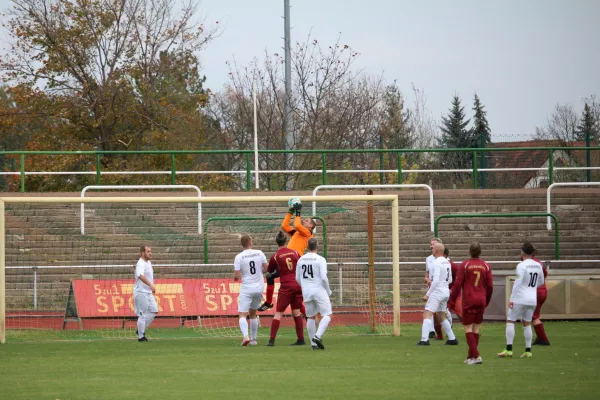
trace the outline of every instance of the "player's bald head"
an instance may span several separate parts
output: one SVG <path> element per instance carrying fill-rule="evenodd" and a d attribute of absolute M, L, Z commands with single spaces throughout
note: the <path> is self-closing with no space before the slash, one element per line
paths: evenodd
<path fill-rule="evenodd" d="M 445 246 L 441 243 L 437 242 L 439 243 L 434 243 L 432 248 L 433 250 L 433 254 L 437 257 L 439 257 L 443 255 L 444 254 Z"/>

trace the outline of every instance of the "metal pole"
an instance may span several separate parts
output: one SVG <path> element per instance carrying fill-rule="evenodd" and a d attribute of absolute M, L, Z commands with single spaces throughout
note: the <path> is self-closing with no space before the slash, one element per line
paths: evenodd
<path fill-rule="evenodd" d="M 291 53 L 290 0 L 284 0 L 284 41 L 285 63 L 285 86 L 284 109 L 284 114 L 285 150 L 293 150 L 293 126 L 291 108 L 290 103 L 292 94 L 291 75 Z M 284 169 L 291 169 L 293 162 L 293 155 L 289 152 L 284 155 Z M 284 177 L 286 189 L 290 189 L 287 174 Z"/>
<path fill-rule="evenodd" d="M 590 168 L 591 164 L 591 160 L 590 149 L 589 150 L 591 138 L 590 137 L 590 131 L 588 128 L 585 133 L 585 140 L 587 149 L 586 152 L 586 167 Z M 591 182 L 591 169 L 586 169 L 586 174 L 587 182 Z"/>
<path fill-rule="evenodd" d="M 258 149 L 257 126 L 257 100 L 255 84 L 253 83 L 253 106 L 254 128 L 254 148 L 255 158 L 254 162 L 255 172 L 255 189 L 259 189 L 260 184 L 259 183 L 259 158 Z"/>
<path fill-rule="evenodd" d="M 6 341 L 5 308 L 6 293 L 5 274 L 5 248 L 6 244 L 5 239 L 5 203 L 0 200 L 0 236 L 1 240 L 0 247 L 0 343 L 4 344 Z"/>
<path fill-rule="evenodd" d="M 368 260 L 369 282 L 369 309 L 371 334 L 376 332 L 376 320 L 375 297 L 375 282 L 374 259 L 374 221 L 373 202 L 369 201 L 367 206 L 368 226 L 367 224 L 368 242 Z M 373 195 L 373 191 L 369 189 L 366 195 Z"/>
<path fill-rule="evenodd" d="M 483 189 L 487 188 L 486 187 L 486 172 L 484 171 L 480 173 L 480 187 Z M 481 131 L 480 138 L 480 147 L 482 148 L 486 148 L 486 140 L 485 135 Z M 480 154 L 481 159 L 480 162 L 480 169 L 485 169 L 485 152 L 482 151 Z"/>
<path fill-rule="evenodd" d="M 33 298 L 34 306 L 34 310 L 37 310 L 37 267 L 34 267 L 33 270 L 34 275 L 33 276 L 33 288 L 34 300 Z"/>
<path fill-rule="evenodd" d="M 338 268 L 339 288 L 339 304 L 342 305 L 343 303 L 343 265 L 340 261 L 338 264 Z"/>

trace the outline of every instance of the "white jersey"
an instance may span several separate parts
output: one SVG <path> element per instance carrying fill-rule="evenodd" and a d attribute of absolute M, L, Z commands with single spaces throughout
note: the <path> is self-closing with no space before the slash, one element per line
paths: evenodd
<path fill-rule="evenodd" d="M 237 255 L 234 262 L 234 271 L 241 271 L 242 280 L 240 292 L 247 293 L 262 293 L 264 289 L 263 264 L 268 263 L 263 252 L 259 250 L 247 249 Z"/>
<path fill-rule="evenodd" d="M 134 292 L 152 293 L 152 289 L 138 278 L 142 275 L 151 283 L 154 284 L 153 277 L 153 269 L 150 260 L 144 261 L 141 257 L 136 264 L 135 273 L 135 277 L 136 281 L 134 287 Z"/>
<path fill-rule="evenodd" d="M 527 259 L 518 264 L 516 271 L 516 277 L 510 298 L 510 302 L 521 305 L 537 306 L 537 288 L 538 287 L 544 284 L 544 280 L 543 269 L 539 263 L 531 259 Z"/>
<path fill-rule="evenodd" d="M 330 296 L 331 292 L 327 275 L 327 263 L 324 257 L 312 252 L 308 252 L 298 260 L 296 268 L 296 280 L 302 288 L 303 297 L 305 301 L 319 297 L 323 297 L 323 295 Z"/>
<path fill-rule="evenodd" d="M 448 298 L 450 293 L 449 290 L 449 285 L 452 281 L 451 264 L 445 257 L 439 257 L 434 259 L 432 273 L 430 273 L 431 285 L 426 296 L 440 298 Z"/>
<path fill-rule="evenodd" d="M 430 280 L 433 275 L 433 265 L 435 261 L 435 257 L 433 255 L 429 255 L 426 259 L 426 272 L 429 274 Z"/>

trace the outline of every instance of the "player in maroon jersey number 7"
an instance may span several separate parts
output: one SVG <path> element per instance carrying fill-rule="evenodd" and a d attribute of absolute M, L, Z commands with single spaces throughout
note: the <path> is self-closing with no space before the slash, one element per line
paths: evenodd
<path fill-rule="evenodd" d="M 303 301 L 301 287 L 296 281 L 296 266 L 297 262 L 300 257 L 297 251 L 286 247 L 287 238 L 287 234 L 280 230 L 276 237 L 276 242 L 279 247 L 278 251 L 270 257 L 267 276 L 276 272 L 280 278 L 280 285 L 276 307 L 276 312 L 271 325 L 270 338 L 267 346 L 274 346 L 275 341 L 283 312 L 291 305 L 297 336 L 297 341 L 290 345 L 305 345 L 304 334 L 303 319 L 301 315 L 301 309 Z"/>
<path fill-rule="evenodd" d="M 482 359 L 478 350 L 479 336 L 479 329 L 482 322 L 485 309 L 489 304 L 493 290 L 493 280 L 491 267 L 484 261 L 480 259 L 481 249 L 480 244 L 476 242 L 471 244 L 469 249 L 471 258 L 465 261 L 459 266 L 456 281 L 453 285 L 450 296 L 448 307 L 453 309 L 462 290 L 462 321 L 469 350 L 465 363 L 470 365 L 477 364 L 482 364 Z"/>

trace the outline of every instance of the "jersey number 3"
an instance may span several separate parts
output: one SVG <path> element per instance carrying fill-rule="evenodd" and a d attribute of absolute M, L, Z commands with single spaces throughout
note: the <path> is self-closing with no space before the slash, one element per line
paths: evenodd
<path fill-rule="evenodd" d="M 306 279 L 308 279 L 308 275 L 310 275 L 310 278 L 314 278 L 312 265 L 302 265 L 303 274 L 303 278 Z"/>

